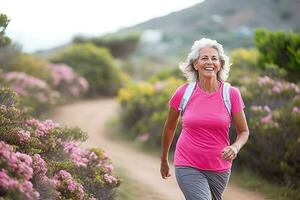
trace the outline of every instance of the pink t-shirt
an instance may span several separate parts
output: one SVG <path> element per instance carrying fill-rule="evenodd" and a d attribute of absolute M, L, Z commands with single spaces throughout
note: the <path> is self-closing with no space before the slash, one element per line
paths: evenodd
<path fill-rule="evenodd" d="M 222 81 L 217 92 L 209 93 L 201 89 L 197 83 L 197 85 L 185 109 L 182 119 L 182 130 L 176 145 L 174 160 L 175 166 L 189 166 L 204 170 L 215 171 L 220 172 L 227 171 L 232 165 L 231 161 L 227 161 L 222 159 L 221 155 L 224 148 L 229 145 L 229 133 L 230 117 L 223 100 L 223 83 Z M 235 87 L 230 87 L 230 97 L 232 106 L 231 110 L 233 115 L 241 111 L 245 107 L 239 90 Z M 185 90 L 188 84 L 182 84 L 175 92 L 168 104 L 177 111 Z"/>

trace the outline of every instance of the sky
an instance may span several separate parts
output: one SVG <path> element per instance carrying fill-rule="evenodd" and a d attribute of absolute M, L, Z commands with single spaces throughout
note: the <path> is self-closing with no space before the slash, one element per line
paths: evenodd
<path fill-rule="evenodd" d="M 23 51 L 32 52 L 38 50 L 50 48 L 69 42 L 74 35 L 98 36 L 108 33 L 114 32 L 122 28 L 131 26 L 151 19 L 157 17 L 163 16 L 175 11 L 181 10 L 203 1 L 204 0 L 122 0 L 69 0 L 0 0 L 0 13 L 6 14 L 11 20 L 6 30 L 6 34 L 14 41 L 22 45 Z"/>

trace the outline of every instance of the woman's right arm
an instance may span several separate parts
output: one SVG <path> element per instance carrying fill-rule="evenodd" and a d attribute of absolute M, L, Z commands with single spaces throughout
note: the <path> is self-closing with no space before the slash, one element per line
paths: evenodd
<path fill-rule="evenodd" d="M 178 120 L 179 116 L 179 112 L 175 110 L 176 109 L 170 107 L 169 110 L 167 119 L 165 123 L 162 137 L 161 156 L 161 170 L 160 168 L 162 178 L 164 179 L 167 177 L 171 176 L 171 174 L 169 172 L 168 156 L 170 147 L 172 143 L 174 136 Z"/>

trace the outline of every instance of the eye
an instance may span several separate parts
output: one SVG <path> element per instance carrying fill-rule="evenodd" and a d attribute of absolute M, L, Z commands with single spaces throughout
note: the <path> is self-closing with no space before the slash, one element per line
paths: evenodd
<path fill-rule="evenodd" d="M 209 58 L 205 57 L 202 57 L 201 60 L 207 60 Z"/>

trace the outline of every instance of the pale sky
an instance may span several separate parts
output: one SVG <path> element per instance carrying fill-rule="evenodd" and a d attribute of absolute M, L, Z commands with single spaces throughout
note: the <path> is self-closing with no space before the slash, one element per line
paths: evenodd
<path fill-rule="evenodd" d="M 23 46 L 23 50 L 29 52 L 54 47 L 58 45 L 63 44 L 71 40 L 73 36 L 77 34 L 92 35 L 101 35 L 107 33 L 116 31 L 121 28 L 131 26 L 153 18 L 166 15 L 172 12 L 184 9 L 203 1 L 204 0 L 122 0 L 109 0 L 105 1 L 101 0 L 0 0 L 0 13 L 6 14 L 11 20 L 6 30 L 6 34 L 15 41 L 19 42 Z"/>

